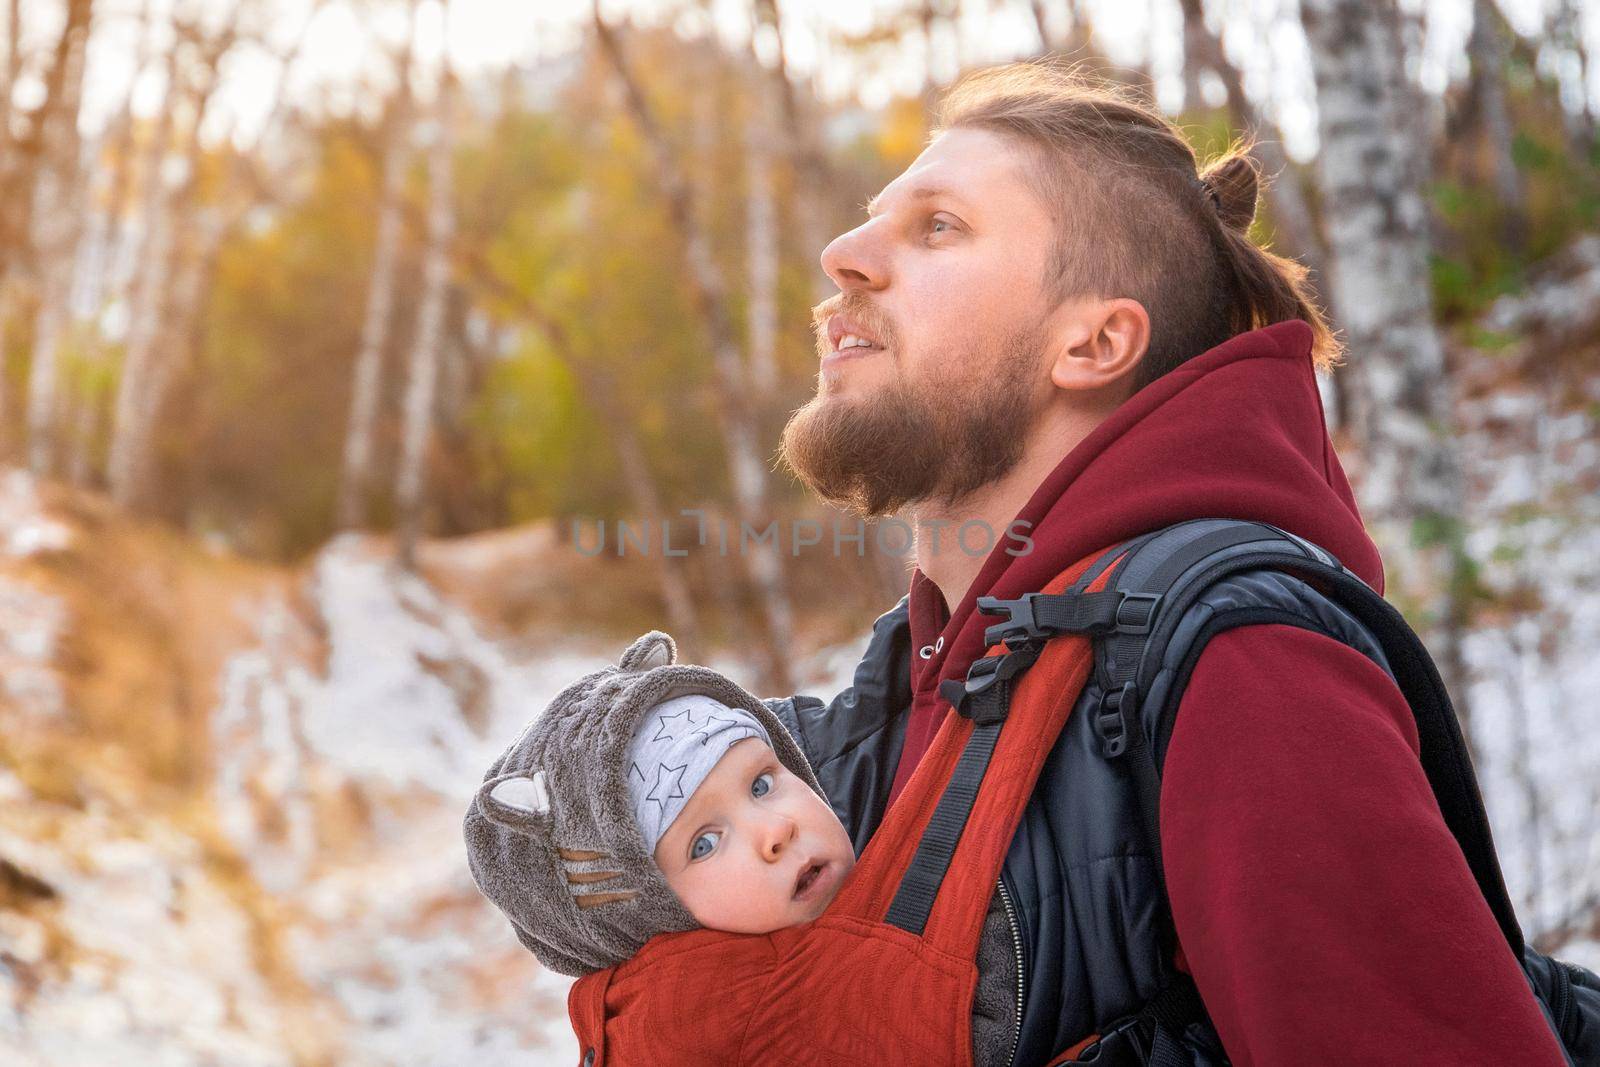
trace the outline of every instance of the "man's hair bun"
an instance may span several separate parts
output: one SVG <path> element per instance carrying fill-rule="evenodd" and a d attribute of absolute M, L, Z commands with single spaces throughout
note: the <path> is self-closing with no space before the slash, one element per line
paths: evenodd
<path fill-rule="evenodd" d="M 1260 180 L 1259 166 L 1253 158 L 1242 151 L 1236 151 L 1210 165 L 1200 176 L 1200 181 L 1214 204 L 1220 220 L 1226 226 L 1241 233 L 1247 231 L 1255 216 Z"/>

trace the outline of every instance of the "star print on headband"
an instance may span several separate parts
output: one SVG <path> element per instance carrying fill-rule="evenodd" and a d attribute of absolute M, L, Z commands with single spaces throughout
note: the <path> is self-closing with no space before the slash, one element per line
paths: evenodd
<path fill-rule="evenodd" d="M 772 743 L 764 726 L 750 712 L 702 694 L 687 694 L 665 700 L 645 713 L 636 726 L 625 777 L 644 841 L 651 851 L 717 763 L 735 743 L 754 737 Z"/>

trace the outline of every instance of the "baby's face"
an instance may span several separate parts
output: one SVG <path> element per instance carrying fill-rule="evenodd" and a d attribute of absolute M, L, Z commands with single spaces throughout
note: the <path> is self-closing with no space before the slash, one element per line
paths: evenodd
<path fill-rule="evenodd" d="M 703 927 L 730 932 L 765 933 L 817 918 L 830 903 L 856 861 L 850 839 L 832 809 L 804 781 L 787 770 L 766 743 L 757 737 L 735 742 L 712 770 L 656 845 L 654 858 L 671 888 Z"/>

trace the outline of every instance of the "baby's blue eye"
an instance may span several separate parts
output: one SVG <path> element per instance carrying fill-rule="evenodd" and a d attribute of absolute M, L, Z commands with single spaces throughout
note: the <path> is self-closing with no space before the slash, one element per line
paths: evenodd
<path fill-rule="evenodd" d="M 712 852 L 721 836 L 720 832 L 710 831 L 698 836 L 691 845 L 691 860 L 697 860 L 703 858 Z"/>
<path fill-rule="evenodd" d="M 753 780 L 751 788 L 752 795 L 758 798 L 767 794 L 773 787 L 773 775 L 769 772 L 764 772 Z M 764 779 L 767 783 L 763 788 L 762 784 Z"/>

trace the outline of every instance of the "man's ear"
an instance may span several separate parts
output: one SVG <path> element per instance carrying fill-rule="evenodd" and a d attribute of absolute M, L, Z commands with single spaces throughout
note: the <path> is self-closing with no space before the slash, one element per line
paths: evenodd
<path fill-rule="evenodd" d="M 1080 393 L 1100 391 L 1112 385 L 1120 386 L 1119 392 L 1127 391 L 1133 379 L 1133 372 L 1146 353 L 1150 338 L 1149 314 L 1141 303 L 1129 298 L 1070 300 L 1058 310 L 1057 351 L 1050 373 L 1052 384 L 1059 388 Z"/>

